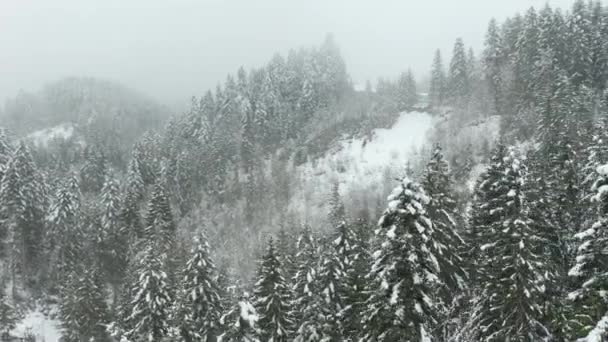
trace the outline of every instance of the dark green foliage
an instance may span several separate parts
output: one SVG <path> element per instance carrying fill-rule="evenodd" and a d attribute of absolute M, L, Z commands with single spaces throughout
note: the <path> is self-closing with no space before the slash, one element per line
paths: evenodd
<path fill-rule="evenodd" d="M 169 251 L 175 241 L 176 227 L 168 197 L 164 185 L 161 183 L 157 183 L 154 187 L 148 206 L 145 221 L 146 221 L 145 236 L 149 244 L 156 244 L 165 251 Z"/>
<path fill-rule="evenodd" d="M 378 237 L 381 243 L 379 248 L 374 254 L 374 259 L 369 277 L 373 282 L 373 289 L 364 318 L 365 340 L 372 341 L 425 341 L 432 338 L 439 314 L 439 308 L 432 297 L 433 289 L 440 285 L 439 266 L 432 254 L 433 236 L 433 224 L 426 215 L 425 208 L 429 201 L 423 189 L 417 184 L 405 177 L 389 197 L 389 205 L 379 223 Z"/>
<path fill-rule="evenodd" d="M 84 162 L 80 170 L 81 188 L 83 192 L 91 192 L 96 193 L 101 191 L 105 181 L 107 169 L 106 157 L 103 151 L 94 145 L 85 147 L 83 154 Z"/>
<path fill-rule="evenodd" d="M 84 233 L 82 225 L 81 201 L 81 197 L 78 179 L 73 174 L 64 184 L 60 185 L 51 208 L 49 216 L 50 229 L 47 235 L 48 243 L 48 250 L 50 254 L 50 261 L 51 278 L 64 276 L 81 261 L 81 254 L 84 241 Z"/>
<path fill-rule="evenodd" d="M 3 290 L 0 290 L 0 326 L 2 327 L 0 330 L 0 336 L 5 333 L 7 333 L 14 328 L 17 322 L 18 318 L 14 307 L 10 304 L 8 299 Z"/>
<path fill-rule="evenodd" d="M 574 337 L 585 336 L 606 314 L 608 307 L 603 296 L 608 279 L 608 274 L 605 266 L 608 260 L 605 252 L 608 247 L 608 237 L 606 231 L 608 208 L 608 197 L 606 191 L 608 187 L 608 169 L 604 165 L 597 168 L 596 179 L 591 189 L 595 194 L 592 198 L 592 205 L 596 205 L 595 221 L 588 223 L 586 227 L 574 236 L 577 240 L 576 261 L 568 273 L 575 281 L 574 290 L 568 294 L 568 298 L 572 303 L 575 314 L 571 317 Z"/>
<path fill-rule="evenodd" d="M 129 245 L 127 232 L 121 220 L 120 214 L 121 202 L 119 185 L 117 181 L 109 176 L 106 180 L 101 192 L 101 203 L 100 228 L 96 237 L 95 245 L 98 249 L 100 266 L 104 274 L 109 282 L 115 285 L 115 296 L 117 291 L 116 289 L 124 277 L 124 273 L 126 270 Z"/>
<path fill-rule="evenodd" d="M 110 341 L 109 337 L 106 331 L 106 327 L 109 322 L 109 315 L 102 283 L 101 278 L 98 271 L 93 268 L 82 267 L 78 269 L 70 271 L 63 279 L 63 285 L 61 291 L 60 314 L 63 330 L 63 338 L 69 342 L 92 341 Z"/>
<path fill-rule="evenodd" d="M 517 341 L 537 341 L 551 335 L 546 324 L 542 323 L 543 314 L 545 279 L 547 265 L 542 255 L 537 254 L 544 241 L 544 236 L 537 230 L 528 214 L 529 210 L 523 190 L 525 167 L 516 156 L 514 151 L 505 152 L 503 147 L 499 146 L 489 169 L 478 185 L 478 199 L 484 198 L 484 202 L 473 217 L 472 225 L 477 225 L 477 239 L 481 261 L 475 266 L 482 271 L 478 283 L 481 289 L 480 304 L 473 315 L 475 339 L 481 341 L 491 341 L 509 339 Z"/>
<path fill-rule="evenodd" d="M 178 329 L 181 339 L 186 342 L 199 341 L 214 341 L 221 333 L 220 319 L 222 315 L 221 308 L 220 288 L 217 282 L 217 271 L 210 257 L 208 244 L 205 236 L 199 235 L 191 254 L 182 273 L 182 279 L 177 296 L 177 310 L 175 318 L 175 325 Z"/>
<path fill-rule="evenodd" d="M 126 321 L 115 321 L 114 326 L 114 332 L 118 338 L 122 336 L 133 342 L 156 341 L 161 340 L 168 335 L 171 325 L 170 315 L 172 303 L 171 291 L 168 286 L 167 275 L 163 270 L 163 264 L 153 247 L 147 247 L 141 254 L 137 269 L 138 278 L 129 290 L 132 297 L 128 304 L 121 309 L 125 312 Z"/>
<path fill-rule="evenodd" d="M 143 201 L 144 193 L 144 184 L 141 173 L 141 167 L 137 158 L 133 158 L 130 162 L 127 171 L 127 176 L 125 193 L 122 202 L 122 207 L 120 213 L 120 217 L 123 228 L 130 244 L 133 244 L 144 237 L 143 225 L 140 213 L 141 202 Z"/>
<path fill-rule="evenodd" d="M 443 302 L 449 304 L 453 297 L 453 293 L 465 289 L 467 277 L 463 258 L 458 254 L 463 250 L 464 242 L 460 235 L 459 223 L 463 222 L 454 194 L 447 163 L 443 158 L 441 147 L 437 144 L 422 179 L 422 185 L 430 199 L 430 203 L 426 206 L 427 214 L 434 224 L 434 235 L 435 245 L 433 249 L 439 265 L 440 272 L 439 276 L 447 287 L 441 290 Z"/>
<path fill-rule="evenodd" d="M 283 342 L 289 341 L 293 332 L 293 327 L 290 292 L 283 275 L 282 266 L 279 260 L 273 240 L 270 238 L 266 252 L 261 262 L 254 293 L 255 297 L 255 301 L 254 305 L 259 316 L 258 324 L 259 334 L 259 338 L 264 341 Z"/>
<path fill-rule="evenodd" d="M 9 268 L 11 272 L 11 280 L 16 281 L 17 274 L 21 274 L 24 285 L 30 277 L 42 254 L 43 244 L 45 200 L 41 178 L 33 161 L 28 147 L 22 142 L 14 152 L 5 170 L 0 186 L 0 235 L 2 246 L 2 254 L 9 257 Z M 13 291 L 16 286 L 13 282 Z"/>
<path fill-rule="evenodd" d="M 322 322 L 318 307 L 319 301 L 318 266 L 319 258 L 317 241 L 309 226 L 304 226 L 298 237 L 296 246 L 297 252 L 295 259 L 297 266 L 293 280 L 292 292 L 294 297 L 293 306 L 294 319 L 297 325 L 294 340 L 300 342 L 307 342 L 320 341 L 322 336 L 321 329 Z"/>

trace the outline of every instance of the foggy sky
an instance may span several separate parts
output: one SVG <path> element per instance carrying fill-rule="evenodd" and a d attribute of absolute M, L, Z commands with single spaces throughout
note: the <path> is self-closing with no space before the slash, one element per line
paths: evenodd
<path fill-rule="evenodd" d="M 184 105 L 192 95 L 199 95 L 219 82 L 241 65 L 250 68 L 262 65 L 276 52 L 284 54 L 291 48 L 318 45 L 330 31 L 341 48 L 354 83 L 364 83 L 366 79 L 376 80 L 380 76 L 393 77 L 410 66 L 420 79 L 428 73 L 434 50 L 441 47 L 446 64 L 454 41 L 459 36 L 477 51 L 481 49 L 488 22 L 492 16 L 500 20 L 533 6 L 540 8 L 545 4 L 544 0 L 237 0 L 38 0 L 0 0 L 0 101 L 13 96 L 21 89 L 36 91 L 44 84 L 67 76 L 93 76 L 117 81 L 170 105 Z M 569 9 L 574 0 L 554 0 L 548 2 L 553 6 Z"/>

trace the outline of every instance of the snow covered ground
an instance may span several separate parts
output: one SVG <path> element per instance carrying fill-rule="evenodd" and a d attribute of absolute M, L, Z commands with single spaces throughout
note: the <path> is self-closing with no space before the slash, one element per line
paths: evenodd
<path fill-rule="evenodd" d="M 390 129 L 375 129 L 371 139 L 363 138 L 351 138 L 343 140 L 322 158 L 307 163 L 297 168 L 297 190 L 290 203 L 290 208 L 294 212 L 302 214 L 304 220 L 310 223 L 319 223 L 311 221 L 317 218 L 324 218 L 327 210 L 325 205 L 333 183 L 338 182 L 340 186 L 340 193 L 344 200 L 347 207 L 355 207 L 366 206 L 373 208 L 376 203 L 370 203 L 370 198 L 384 200 L 396 183 L 395 178 L 403 176 L 407 160 L 427 142 L 427 134 L 434 124 L 434 120 L 428 113 L 416 112 L 404 112 Z"/>
<path fill-rule="evenodd" d="M 65 123 L 60 125 L 36 131 L 27 135 L 26 139 L 28 139 L 33 142 L 34 145 L 39 146 L 46 146 L 54 139 L 62 139 L 66 140 L 70 138 L 74 133 L 74 129 L 73 125 L 69 123 Z"/>
<path fill-rule="evenodd" d="M 16 328 L 12 331 L 12 335 L 19 337 L 23 337 L 25 333 L 31 332 L 36 336 L 36 341 L 45 342 L 59 342 L 61 334 L 60 335 L 59 321 L 48 318 L 44 314 L 39 311 L 34 311 L 27 313 L 23 320 L 19 322 Z"/>

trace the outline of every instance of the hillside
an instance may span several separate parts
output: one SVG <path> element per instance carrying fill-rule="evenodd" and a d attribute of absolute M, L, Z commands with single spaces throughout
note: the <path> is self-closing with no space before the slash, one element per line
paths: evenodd
<path fill-rule="evenodd" d="M 102 146 L 111 153 L 110 159 L 118 164 L 124 163 L 124 159 L 133 143 L 146 131 L 160 128 L 170 114 L 168 110 L 151 99 L 117 83 L 98 79 L 80 77 L 82 78 L 68 78 L 50 83 L 37 92 L 22 92 L 5 103 L 4 110 L 0 112 L 2 125 L 18 137 L 28 136 L 34 143 L 47 145 L 53 135 L 58 135 L 64 139 L 70 136 L 88 144 Z"/>
<path fill-rule="evenodd" d="M 366 204 L 368 210 L 375 211 L 377 203 L 385 198 L 394 185 L 393 181 L 404 175 L 407 162 L 416 163 L 421 149 L 429 144 L 428 135 L 433 127 L 435 121 L 428 113 L 416 112 L 402 112 L 395 124 L 389 128 L 374 129 L 369 137 L 348 138 L 337 141 L 323 156 L 296 167 L 295 179 L 297 180 L 296 190 L 290 202 L 290 210 L 298 214 L 302 220 L 316 226 L 324 222 L 329 209 L 327 203 L 329 192 L 335 182 L 339 185 L 340 193 L 350 211 L 363 210 Z"/>

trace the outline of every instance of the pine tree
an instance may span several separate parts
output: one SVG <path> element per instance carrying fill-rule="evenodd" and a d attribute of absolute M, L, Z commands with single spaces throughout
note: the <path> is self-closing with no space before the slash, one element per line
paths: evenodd
<path fill-rule="evenodd" d="M 512 94 L 514 101 L 521 115 L 527 115 L 526 110 L 528 106 L 532 103 L 534 91 L 534 78 L 533 80 L 535 65 L 539 61 L 538 42 L 539 37 L 538 22 L 538 16 L 534 8 L 530 8 L 523 19 L 521 30 L 519 32 L 515 46 L 513 71 L 514 75 Z"/>
<path fill-rule="evenodd" d="M 145 236 L 149 243 L 154 242 L 158 243 L 164 253 L 169 252 L 175 241 L 176 227 L 170 205 L 169 200 L 164 184 L 160 183 L 156 183 L 148 204 L 146 219 Z"/>
<path fill-rule="evenodd" d="M 12 153 L 12 149 L 11 145 L 4 128 L 0 127 L 0 183 L 10 160 Z"/>
<path fill-rule="evenodd" d="M 11 278 L 13 282 L 13 290 L 16 289 L 17 274 L 19 273 L 25 283 L 41 256 L 44 230 L 44 203 L 43 188 L 38 171 L 27 146 L 22 141 L 11 157 L 0 184 L 0 237 L 2 244 L 2 253 L 9 256 L 9 263 Z"/>
<path fill-rule="evenodd" d="M 179 328 L 179 333 L 182 341 L 214 341 L 220 335 L 221 303 L 220 290 L 217 281 L 215 266 L 209 255 L 209 247 L 206 238 L 200 234 L 191 253 L 191 257 L 187 262 L 182 275 L 182 282 L 177 299 L 179 308 L 176 318 L 176 324 Z"/>
<path fill-rule="evenodd" d="M 438 49 L 435 53 L 431 70 L 430 91 L 429 89 L 430 104 L 435 107 L 442 106 L 446 97 L 445 90 L 446 92 L 446 77 L 442 59 L 440 50 Z"/>
<path fill-rule="evenodd" d="M 110 341 L 109 337 L 106 332 L 106 327 L 109 320 L 109 315 L 102 283 L 98 272 L 95 268 L 79 267 L 78 270 L 72 270 L 64 279 L 64 284 L 61 291 L 60 314 L 63 330 L 63 339 L 68 342 L 93 341 Z"/>
<path fill-rule="evenodd" d="M 291 289 L 292 285 L 292 281 L 295 273 L 296 264 L 295 266 L 296 246 L 294 234 L 292 232 L 288 232 L 284 226 L 279 231 L 277 235 L 277 250 L 284 273 L 283 276 L 285 277 L 287 284 Z"/>
<path fill-rule="evenodd" d="M 321 255 L 321 263 L 318 273 L 318 281 L 317 288 L 320 294 L 318 306 L 319 316 L 322 320 L 322 340 L 345 340 L 342 315 L 344 307 L 344 300 L 345 290 L 343 282 L 346 278 L 344 266 L 342 259 L 337 253 L 335 246 L 330 240 L 326 242 Z"/>
<path fill-rule="evenodd" d="M 295 258 L 297 266 L 293 281 L 293 286 L 292 291 L 294 298 L 293 302 L 295 327 L 296 329 L 294 340 L 300 342 L 309 342 L 320 341 L 322 336 L 321 327 L 321 323 L 318 307 L 319 302 L 318 279 L 318 248 L 316 239 L 309 226 L 305 226 L 300 233 L 298 237 L 296 247 L 297 253 Z"/>
<path fill-rule="evenodd" d="M 0 330 L 0 337 L 4 334 L 8 334 L 11 330 L 15 328 L 17 321 L 17 316 L 14 307 L 10 304 L 8 299 L 4 292 L 3 288 L 0 292 L 0 326 L 2 327 Z"/>
<path fill-rule="evenodd" d="M 297 271 L 294 277 L 294 285 L 293 289 L 294 301 L 293 300 L 294 311 L 295 329 L 294 340 L 300 342 L 304 341 L 309 342 L 320 341 L 322 337 L 322 317 L 319 312 L 319 307 L 321 299 L 318 289 L 318 248 L 316 241 L 309 228 L 305 227 L 298 240 L 298 256 L 297 254 L 298 266 Z"/>
<path fill-rule="evenodd" d="M 479 258 L 488 258 L 480 264 L 483 271 L 480 283 L 482 294 L 478 311 L 473 314 L 477 332 L 476 340 L 483 341 L 508 340 L 521 341 L 538 341 L 551 335 L 548 329 L 541 320 L 546 267 L 544 256 L 536 254 L 545 239 L 535 228 L 530 218 L 523 187 L 526 168 L 511 150 L 500 158 L 504 151 L 504 147 L 499 147 L 487 175 L 479 185 L 480 191 L 484 191 L 485 206 L 479 209 L 486 215 L 478 215 L 475 224 L 485 217 L 478 228 L 480 249 L 483 253 Z"/>
<path fill-rule="evenodd" d="M 503 88 L 502 69 L 504 61 L 504 54 L 502 44 L 502 39 L 496 20 L 492 19 L 489 24 L 485 39 L 485 48 L 483 52 L 483 66 L 485 79 L 489 88 L 492 112 L 496 114 L 501 114 L 503 109 L 502 96 Z"/>
<path fill-rule="evenodd" d="M 433 251 L 440 267 L 440 277 L 447 287 L 441 291 L 444 302 L 448 304 L 454 292 L 465 289 L 467 274 L 464 267 L 464 262 L 459 254 L 462 250 L 464 242 L 458 231 L 458 224 L 462 222 L 454 195 L 447 163 L 443 157 L 441 147 L 437 145 L 428 164 L 421 184 L 430 198 L 430 202 L 426 207 L 428 217 L 432 220 L 434 227 L 434 237 L 435 244 Z"/>
<path fill-rule="evenodd" d="M 568 48 L 569 74 L 570 78 L 575 85 L 579 85 L 583 83 L 588 83 L 591 81 L 590 74 L 592 67 L 592 33 L 591 10 L 583 0 L 578 0 L 573 4 L 572 13 L 568 16 L 567 27 L 567 38 L 569 49 Z"/>
<path fill-rule="evenodd" d="M 65 276 L 80 260 L 80 256 L 83 240 L 83 233 L 81 223 L 81 199 L 79 183 L 75 175 L 71 175 L 66 182 L 59 187 L 48 217 L 51 229 L 48 233 L 48 249 L 50 254 L 51 270 L 51 276 Z"/>
<path fill-rule="evenodd" d="M 83 154 L 84 162 L 80 171 L 81 185 L 83 192 L 91 192 L 98 193 L 102 188 L 105 180 L 107 168 L 107 162 L 105 154 L 99 147 L 92 145 L 94 146 L 87 146 L 84 150 Z"/>
<path fill-rule="evenodd" d="M 275 342 L 289 341 L 292 333 L 292 327 L 293 323 L 291 315 L 289 292 L 283 274 L 282 268 L 272 238 L 268 243 L 267 251 L 262 260 L 258 275 L 254 293 L 256 300 L 254 305 L 259 316 L 258 322 L 260 339 L 264 341 Z"/>
<path fill-rule="evenodd" d="M 608 312 L 608 307 L 603 295 L 608 277 L 605 266 L 606 262 L 605 252 L 608 242 L 606 231 L 606 216 L 608 212 L 608 198 L 606 190 L 608 189 L 608 167 L 602 165 L 597 168 L 597 178 L 592 188 L 596 195 L 592 198 L 597 207 L 596 221 L 590 224 L 588 228 L 577 233 L 575 237 L 578 241 L 578 247 L 576 253 L 576 262 L 568 274 L 576 281 L 576 289 L 568 295 L 568 299 L 573 302 L 574 310 L 573 320 L 576 328 L 575 335 L 580 336 L 586 335 L 596 323 L 600 321 Z"/>
<path fill-rule="evenodd" d="M 151 246 L 147 246 L 139 262 L 138 273 L 138 278 L 130 291 L 133 296 L 128 306 L 124 308 L 128 314 L 124 323 L 119 321 L 117 325 L 124 324 L 127 328 L 121 332 L 121 337 L 133 342 L 156 341 L 160 341 L 168 335 L 171 324 L 170 313 L 172 302 L 171 293 L 167 281 L 167 276 L 163 269 L 162 259 L 157 254 L 157 250 Z"/>
<path fill-rule="evenodd" d="M 113 286 L 114 303 L 116 303 L 118 294 L 118 289 L 126 270 L 128 259 L 128 249 L 129 249 L 127 232 L 122 223 L 120 215 L 121 205 L 120 191 L 118 182 L 112 176 L 108 176 L 102 189 L 101 195 L 102 213 L 101 211 L 100 229 L 97 236 L 96 244 L 99 250 L 99 259 L 101 268 L 108 280 Z"/>
<path fill-rule="evenodd" d="M 475 285 L 481 284 L 485 276 L 489 277 L 488 273 L 492 271 L 492 267 L 489 263 L 490 258 L 483 254 L 484 250 L 479 249 L 482 245 L 492 240 L 494 231 L 492 225 L 496 223 L 499 219 L 499 202 L 495 200 L 500 194 L 495 184 L 496 180 L 502 178 L 503 160 L 506 154 L 506 148 L 503 143 L 499 140 L 491 157 L 489 167 L 480 175 L 474 190 L 469 221 L 467 225 L 465 250 L 464 254 L 468 264 L 468 270 L 470 275 L 473 279 Z"/>
<path fill-rule="evenodd" d="M 412 71 L 409 69 L 407 73 L 402 73 L 399 78 L 397 84 L 397 98 L 396 98 L 398 110 L 403 111 L 407 110 L 416 104 L 417 99 L 416 84 Z"/>
<path fill-rule="evenodd" d="M 463 41 L 459 37 L 456 41 L 453 49 L 453 53 L 449 68 L 448 79 L 448 91 L 447 89 L 448 96 L 451 102 L 461 105 L 465 104 L 470 94 L 470 86 L 469 73 L 466 53 Z"/>
<path fill-rule="evenodd" d="M 561 278 L 565 276 L 569 267 L 569 251 L 568 242 L 573 234 L 579 231 L 583 221 L 583 211 L 582 200 L 585 194 L 581 186 L 582 179 L 578 174 L 583 165 L 583 150 L 581 144 L 583 140 L 578 137 L 585 137 L 589 135 L 586 126 L 588 120 L 585 108 L 575 109 L 582 97 L 563 74 L 556 82 L 547 106 L 542 112 L 538 132 L 539 147 L 537 152 L 547 189 L 544 195 L 549 201 L 551 224 L 555 227 L 559 227 L 557 239 L 561 240 L 562 260 L 555 260 L 556 269 Z"/>
<path fill-rule="evenodd" d="M 589 3 L 590 8 L 590 31 L 588 35 L 591 43 L 590 52 L 589 69 L 590 85 L 593 89 L 597 89 L 597 92 L 600 93 L 606 89 L 606 84 L 608 80 L 608 41 L 603 38 L 608 31 L 608 18 L 604 15 L 606 8 L 603 6 L 601 1 L 594 1 Z"/>
<path fill-rule="evenodd" d="M 437 324 L 438 308 L 432 297 L 433 291 L 439 284 L 439 266 L 431 250 L 433 242 L 433 224 L 426 215 L 425 208 L 429 200 L 421 186 L 413 182 L 406 177 L 390 196 L 388 208 L 380 220 L 377 234 L 381 244 L 379 248 L 374 254 L 374 261 L 369 278 L 375 280 L 374 288 L 368 303 L 368 307 L 365 314 L 364 328 L 367 333 L 365 339 L 372 341 L 432 341 L 433 330 Z"/>
<path fill-rule="evenodd" d="M 372 258 L 370 252 L 370 235 L 373 230 L 367 221 L 363 219 L 359 219 L 352 227 L 353 236 L 354 236 L 350 250 L 350 265 L 346 272 L 346 277 L 345 281 L 347 289 L 345 299 L 346 308 L 342 316 L 345 318 L 344 326 L 345 334 L 351 341 L 357 341 L 366 333 L 360 323 L 363 321 L 365 308 L 369 295 L 370 288 L 369 281 L 366 277 L 370 272 L 371 268 Z"/>
<path fill-rule="evenodd" d="M 129 238 L 129 243 L 133 244 L 143 238 L 144 234 L 140 214 L 140 206 L 144 196 L 144 183 L 141 172 L 141 168 L 138 159 L 133 158 L 129 163 L 127 171 L 127 176 L 126 187 L 121 209 L 120 216 L 125 232 Z"/>

